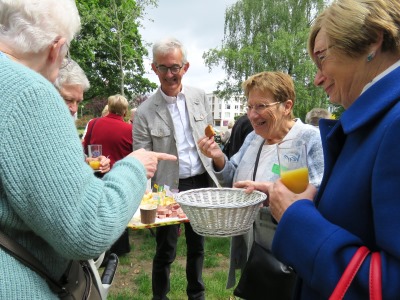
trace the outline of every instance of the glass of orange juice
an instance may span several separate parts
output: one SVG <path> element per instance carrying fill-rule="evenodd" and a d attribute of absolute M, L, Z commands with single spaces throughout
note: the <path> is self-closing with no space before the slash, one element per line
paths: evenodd
<path fill-rule="evenodd" d="M 88 145 L 88 150 L 89 158 L 88 162 L 90 166 L 91 166 L 93 170 L 98 170 L 100 166 L 100 157 L 102 154 L 102 145 L 96 144 L 93 145 Z"/>
<path fill-rule="evenodd" d="M 305 144 L 300 140 L 293 139 L 289 139 L 281 142 L 277 144 L 278 157 L 280 168 L 280 176 L 282 181 L 288 189 L 295 193 L 300 193 L 304 192 L 307 187 L 309 183 L 308 171 L 307 158 L 307 149 Z"/>

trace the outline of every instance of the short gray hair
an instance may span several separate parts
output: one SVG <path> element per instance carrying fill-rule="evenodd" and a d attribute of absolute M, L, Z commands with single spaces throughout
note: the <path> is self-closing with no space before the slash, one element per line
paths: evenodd
<path fill-rule="evenodd" d="M 155 57 L 159 54 L 167 54 L 172 51 L 170 50 L 178 49 L 181 51 L 182 55 L 182 63 L 185 64 L 188 62 L 187 59 L 187 51 L 185 47 L 180 41 L 173 37 L 169 37 L 158 41 L 154 44 L 152 49 L 153 55 L 153 63 L 156 64 Z"/>
<path fill-rule="evenodd" d="M 14 51 L 20 53 L 37 53 L 44 49 L 61 37 L 66 39 L 67 46 L 80 28 L 80 17 L 74 0 L 0 0 L 0 42 L 4 43 Z"/>
<path fill-rule="evenodd" d="M 67 65 L 60 69 L 57 79 L 54 83 L 55 87 L 59 90 L 61 89 L 63 85 L 67 84 L 68 85 L 81 85 L 84 92 L 90 88 L 90 84 L 84 72 L 80 66 L 73 60 L 68 61 L 67 59 L 64 59 L 63 64 Z"/>
<path fill-rule="evenodd" d="M 331 118 L 331 114 L 327 109 L 321 108 L 313 108 L 313 109 L 309 111 L 306 115 L 305 122 L 314 126 L 318 126 L 319 124 L 319 120 L 322 119 L 329 119 Z"/>

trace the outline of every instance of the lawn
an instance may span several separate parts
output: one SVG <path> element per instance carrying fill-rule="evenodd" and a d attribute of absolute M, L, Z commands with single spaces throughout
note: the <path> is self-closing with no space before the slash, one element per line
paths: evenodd
<path fill-rule="evenodd" d="M 130 230 L 131 252 L 121 257 L 117 271 L 117 273 L 110 291 L 108 299 L 113 300 L 140 300 L 151 299 L 151 275 L 152 261 L 155 251 L 155 238 L 149 229 L 142 230 Z M 203 273 L 203 278 L 206 288 L 206 300 L 222 300 L 235 299 L 233 295 L 233 289 L 225 289 L 229 264 L 229 251 L 230 239 L 218 237 L 206 237 L 205 248 L 205 259 Z M 186 292 L 186 277 L 185 273 L 186 251 L 186 246 L 184 232 L 184 226 L 181 226 L 182 233 L 178 240 L 177 258 L 171 268 L 171 290 L 168 296 L 171 300 L 182 300 L 187 299 Z"/>

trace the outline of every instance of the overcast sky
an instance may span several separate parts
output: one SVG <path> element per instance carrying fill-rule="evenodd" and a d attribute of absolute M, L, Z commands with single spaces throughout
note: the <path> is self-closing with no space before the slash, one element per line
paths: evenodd
<path fill-rule="evenodd" d="M 147 18 L 152 18 L 153 22 L 145 20 L 144 25 L 140 30 L 143 40 L 147 43 L 152 43 L 165 37 L 172 36 L 178 39 L 186 46 L 188 53 L 188 60 L 190 64 L 190 68 L 183 78 L 183 84 L 194 86 L 202 89 L 209 93 L 216 89 L 216 83 L 224 78 L 224 73 L 222 69 L 214 67 L 210 74 L 205 65 L 202 56 L 204 52 L 212 48 L 220 47 L 224 36 L 224 31 L 225 9 L 229 6 L 236 2 L 236 0 L 159 0 L 158 7 L 153 9 L 147 8 Z M 158 78 L 151 69 L 150 65 L 152 57 L 151 47 L 148 47 L 149 57 L 144 60 L 146 68 L 146 73 L 145 77 L 149 78 L 152 82 L 159 84 Z"/>

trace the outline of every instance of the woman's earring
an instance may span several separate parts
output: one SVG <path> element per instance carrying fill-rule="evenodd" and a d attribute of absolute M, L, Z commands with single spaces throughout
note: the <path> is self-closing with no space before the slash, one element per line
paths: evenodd
<path fill-rule="evenodd" d="M 373 61 L 371 60 L 374 58 L 375 54 L 376 53 L 372 52 L 367 56 L 367 62 Z"/>

